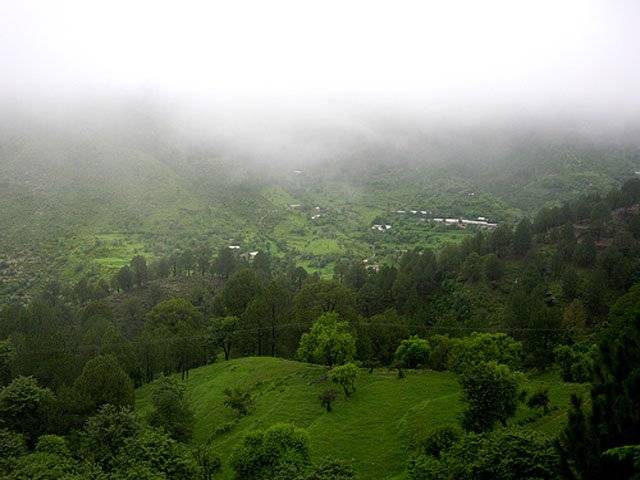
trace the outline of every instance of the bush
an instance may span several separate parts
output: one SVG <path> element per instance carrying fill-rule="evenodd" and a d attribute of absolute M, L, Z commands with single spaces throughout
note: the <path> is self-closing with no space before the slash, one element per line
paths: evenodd
<path fill-rule="evenodd" d="M 534 479 L 539 480 L 556 480 L 559 475 L 559 459 L 553 441 L 536 432 L 528 430 L 501 429 L 489 434 L 467 434 L 449 448 L 441 451 L 439 457 L 422 454 L 411 459 L 408 468 L 408 480 L 430 480 L 475 479 L 508 480 Z"/>
<path fill-rule="evenodd" d="M 230 464 L 235 473 L 235 480 L 271 480 L 284 470 L 291 476 L 283 478 L 291 478 L 303 472 L 309 465 L 310 461 L 308 439 L 306 431 L 289 424 L 277 424 L 265 430 L 258 430 L 247 435 L 240 446 L 236 448 L 231 457 Z"/>
<path fill-rule="evenodd" d="M 225 398 L 223 402 L 225 406 L 235 411 L 238 416 L 244 416 L 249 414 L 255 405 L 255 401 L 249 392 L 236 388 L 230 389 L 228 388 L 223 391 Z"/>
<path fill-rule="evenodd" d="M 398 366 L 406 368 L 416 368 L 428 365 L 430 351 L 430 347 L 427 341 L 414 335 L 402 341 L 395 353 L 395 358 Z"/>
<path fill-rule="evenodd" d="M 445 426 L 436 429 L 427 436 L 420 445 L 420 450 L 426 455 L 434 457 L 438 457 L 445 451 L 452 447 L 461 437 L 461 432 L 457 428 L 449 426 Z"/>

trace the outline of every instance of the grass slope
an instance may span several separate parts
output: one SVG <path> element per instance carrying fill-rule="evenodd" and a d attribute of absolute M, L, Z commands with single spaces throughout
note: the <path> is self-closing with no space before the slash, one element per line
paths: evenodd
<path fill-rule="evenodd" d="M 250 357 L 210 365 L 193 370 L 188 381 L 188 394 L 196 415 L 195 442 L 211 441 L 221 456 L 225 465 L 230 453 L 248 432 L 280 422 L 289 422 L 308 430 L 311 440 L 312 457 L 317 460 L 326 457 L 346 459 L 352 462 L 361 479 L 402 479 L 409 446 L 429 431 L 441 425 L 457 424 L 463 407 L 456 375 L 452 373 L 428 371 L 408 372 L 406 378 L 398 379 L 395 373 L 381 368 L 370 375 L 364 370 L 358 380 L 356 393 L 348 401 L 341 397 L 335 404 L 333 413 L 326 413 L 319 404 L 318 395 L 328 384 L 322 378 L 326 372 L 323 367 L 270 357 Z M 530 391 L 542 385 L 549 389 L 552 405 L 559 408 L 530 424 L 532 428 L 551 434 L 560 430 L 566 417 L 565 409 L 571 393 L 584 391 L 583 386 L 562 383 L 551 374 L 528 380 L 525 386 Z M 223 389 L 235 386 L 250 390 L 256 399 L 256 408 L 252 414 L 239 420 L 230 431 L 215 433 L 216 428 L 235 420 L 232 412 L 223 406 Z M 150 408 L 150 385 L 137 390 L 137 408 L 144 416 Z M 521 405 L 516 421 L 532 414 L 527 407 Z M 220 478 L 231 478 L 231 473 L 227 467 Z"/>

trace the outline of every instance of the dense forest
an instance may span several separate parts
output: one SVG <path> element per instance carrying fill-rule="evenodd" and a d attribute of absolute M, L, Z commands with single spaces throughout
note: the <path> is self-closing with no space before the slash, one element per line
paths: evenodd
<path fill-rule="evenodd" d="M 371 394 L 363 387 L 381 373 L 398 393 L 425 372 L 442 372 L 454 379 L 463 410 L 432 430 L 415 425 L 416 434 L 403 447 L 404 465 L 394 478 L 421 479 L 556 479 L 635 478 L 640 472 L 639 365 L 640 361 L 640 180 L 633 178 L 606 193 L 590 193 L 489 229 L 469 227 L 460 241 L 448 243 L 437 250 L 419 247 L 406 249 L 393 261 L 373 263 L 357 255 L 336 257 L 329 276 L 262 249 L 249 256 L 225 245 L 214 251 L 204 242 L 153 257 L 137 254 L 110 274 L 54 279 L 36 289 L 30 300 L 7 301 L 0 313 L 0 470 L 7 479 L 194 479 L 340 479 L 377 477 L 349 461 L 360 452 L 343 452 L 331 459 L 314 448 L 313 432 L 293 423 L 263 422 L 231 446 L 223 439 L 258 414 L 266 397 L 259 382 L 249 387 L 238 382 L 243 357 L 279 357 L 317 366 L 297 393 L 313 403 L 318 413 L 331 419 Z M 232 420 L 211 426 L 211 431 L 201 436 L 198 399 L 190 392 L 197 372 L 218 364 L 234 365 L 217 409 L 228 412 Z M 560 403 L 551 391 L 559 382 L 581 387 Z M 543 431 L 536 426 L 552 418 L 562 421 L 557 431 Z M 135 398 L 144 391 L 144 406 Z M 281 379 L 283 387 L 293 373 Z"/>

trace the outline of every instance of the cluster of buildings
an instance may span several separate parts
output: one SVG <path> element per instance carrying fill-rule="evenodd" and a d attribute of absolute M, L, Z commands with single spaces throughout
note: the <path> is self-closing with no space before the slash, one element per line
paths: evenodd
<path fill-rule="evenodd" d="M 441 223 L 449 225 L 454 225 L 460 228 L 465 228 L 469 225 L 474 226 L 481 228 L 493 229 L 499 224 L 495 223 L 489 222 L 486 217 L 479 216 L 476 220 L 472 220 L 459 218 L 433 218 L 433 221 L 437 223 Z"/>

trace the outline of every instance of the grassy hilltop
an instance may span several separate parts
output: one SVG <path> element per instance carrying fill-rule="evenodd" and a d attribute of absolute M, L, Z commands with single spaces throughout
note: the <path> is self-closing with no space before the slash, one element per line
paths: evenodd
<path fill-rule="evenodd" d="M 286 421 L 308 430 L 310 436 L 312 457 L 317 458 L 338 458 L 351 461 L 360 479 L 402 479 L 407 457 L 407 447 L 436 427 L 457 424 L 463 408 L 456 374 L 448 372 L 409 371 L 404 379 L 399 379 L 394 371 L 380 369 L 371 374 L 363 370 L 358 380 L 356 393 L 346 401 L 343 396 L 335 403 L 333 412 L 327 414 L 320 406 L 318 395 L 326 386 L 323 367 L 271 357 L 250 357 L 209 365 L 193 370 L 188 381 L 188 396 L 196 415 L 195 442 L 212 442 L 225 464 L 233 449 L 250 431 Z M 542 383 L 549 390 L 552 406 L 558 408 L 530 423 L 531 428 L 550 434 L 558 432 L 564 424 L 570 393 L 586 391 L 582 385 L 562 383 L 552 375 L 526 379 L 523 386 L 530 391 Z M 233 413 L 223 405 L 223 390 L 230 387 L 239 387 L 251 391 L 256 401 L 255 412 L 236 421 Z M 146 385 L 137 391 L 137 408 L 143 416 L 150 408 L 150 386 Z M 518 422 L 532 415 L 532 410 L 522 404 L 513 422 Z M 225 467 L 221 478 L 230 478 L 231 471 Z"/>

